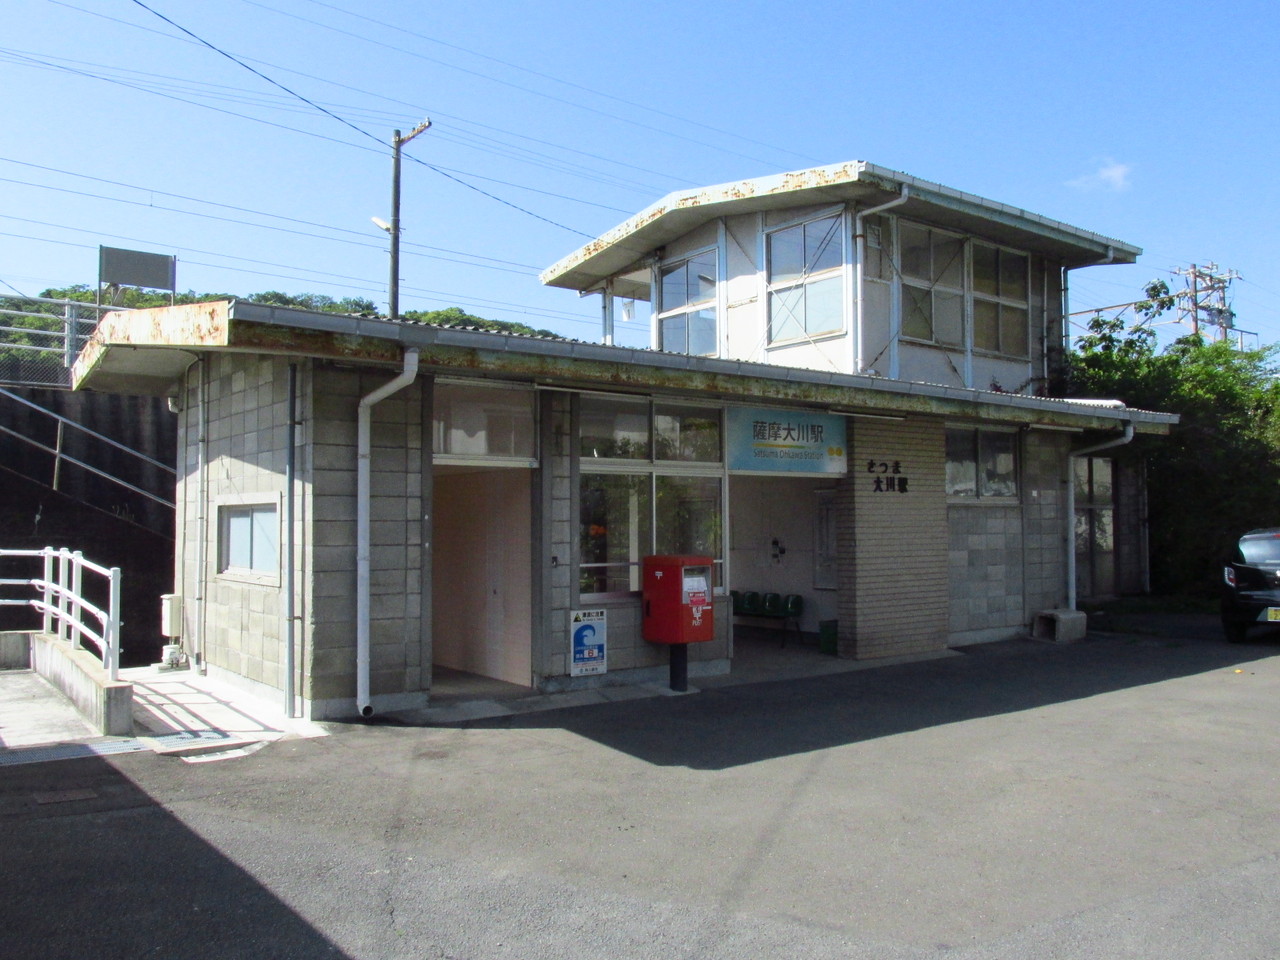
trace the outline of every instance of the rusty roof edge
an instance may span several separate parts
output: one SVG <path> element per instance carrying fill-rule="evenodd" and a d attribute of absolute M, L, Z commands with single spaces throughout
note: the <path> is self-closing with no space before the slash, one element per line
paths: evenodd
<path fill-rule="evenodd" d="M 857 391 L 861 394 L 963 403 L 1073 416 L 1122 424 L 1130 420 L 1136 427 L 1160 430 L 1178 422 L 1178 415 L 1111 405 L 1097 401 L 1038 397 L 807 369 L 736 360 L 696 357 L 635 348 L 574 341 L 516 337 L 499 332 L 445 327 L 386 319 L 313 312 L 241 301 L 196 305 L 214 307 L 209 315 L 226 317 L 220 344 L 194 337 L 184 341 L 171 339 L 153 346 L 189 349 L 230 343 L 230 323 L 243 322 L 396 343 L 402 348 L 455 349 L 487 353 L 493 357 L 492 367 L 499 372 L 504 357 L 532 356 L 562 361 L 609 364 L 627 368 L 651 368 L 669 375 L 737 377 L 775 383 L 782 387 L 788 383 Z M 165 307 L 119 315 L 118 323 L 146 322 L 146 314 L 189 309 Z M 88 347 L 78 363 L 88 359 Z"/>
<path fill-rule="evenodd" d="M 76 389 L 102 365 L 113 348 L 128 347 L 188 348 L 202 346 L 225 346 L 228 341 L 229 322 L 233 301 L 220 300 L 191 304 L 111 311 L 104 314 L 76 358 L 71 369 L 71 384 Z"/>

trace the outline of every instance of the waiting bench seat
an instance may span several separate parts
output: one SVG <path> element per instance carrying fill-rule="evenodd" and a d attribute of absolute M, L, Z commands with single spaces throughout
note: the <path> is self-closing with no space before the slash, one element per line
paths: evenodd
<path fill-rule="evenodd" d="M 794 624 L 797 636 L 800 632 L 799 621 L 803 611 L 803 596 L 796 594 L 782 595 L 776 592 L 743 591 L 731 590 L 732 608 L 734 616 L 781 620 L 783 624 L 782 645 L 785 646 L 789 627 Z"/>

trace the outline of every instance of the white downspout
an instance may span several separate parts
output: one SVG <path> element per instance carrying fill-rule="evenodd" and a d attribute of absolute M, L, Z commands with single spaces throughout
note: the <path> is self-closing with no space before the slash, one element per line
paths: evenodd
<path fill-rule="evenodd" d="M 864 220 L 866 216 L 875 215 L 904 203 L 909 199 L 909 186 L 903 183 L 900 196 L 879 206 L 856 212 L 854 218 L 854 234 L 856 246 L 855 284 L 856 290 L 854 356 L 854 373 L 863 373 L 864 301 L 865 286 L 864 269 L 865 249 Z M 891 330 L 891 343 L 896 351 L 896 334 Z M 891 328 L 893 321 L 892 316 L 890 320 Z"/>
<path fill-rule="evenodd" d="M 1065 506 L 1067 538 L 1066 562 L 1067 574 L 1067 608 L 1071 610 L 1077 609 L 1076 597 L 1077 587 L 1077 571 L 1075 541 L 1075 509 L 1074 462 L 1077 458 L 1115 447 L 1125 445 L 1132 441 L 1134 434 L 1134 423 L 1130 420 L 1125 423 L 1123 435 L 1079 450 L 1069 451 L 1067 461 L 1066 502 Z"/>
<path fill-rule="evenodd" d="M 404 353 L 402 373 L 361 399 L 358 406 L 357 443 L 357 611 L 356 661 L 357 675 L 356 706 L 361 717 L 368 717 L 374 714 L 370 699 L 370 630 L 371 623 L 370 582 L 371 551 L 370 520 L 371 483 L 370 476 L 371 444 L 371 412 L 374 405 L 412 383 L 417 375 L 419 355 L 418 348 L 410 348 Z"/>

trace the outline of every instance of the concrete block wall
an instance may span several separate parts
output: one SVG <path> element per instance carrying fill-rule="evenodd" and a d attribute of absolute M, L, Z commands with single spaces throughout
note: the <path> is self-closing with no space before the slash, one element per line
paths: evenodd
<path fill-rule="evenodd" d="M 838 485 L 838 541 L 840 589 L 838 655 L 860 659 L 930 652 L 946 648 L 948 625 L 947 512 L 944 488 L 945 437 L 941 421 L 919 419 L 899 422 L 850 420 L 849 473 Z"/>
<path fill-rule="evenodd" d="M 571 399 L 566 393 L 542 394 L 540 414 L 541 446 L 540 452 L 541 484 L 540 508 L 545 539 L 542 569 L 548 572 L 542 581 L 538 627 L 534 632 L 533 669 L 535 685 L 542 686 L 545 678 L 566 677 L 569 671 L 568 616 L 576 604 L 578 593 L 577 573 L 579 560 L 577 517 L 575 513 L 577 472 L 574 468 L 573 445 L 574 428 Z"/>
<path fill-rule="evenodd" d="M 243 502 L 274 503 L 283 524 L 284 481 L 287 455 L 288 365 L 284 359 L 236 354 L 208 354 L 187 373 L 179 425 L 178 540 L 176 549 L 184 608 L 184 643 L 189 653 L 202 653 L 205 665 L 268 688 L 283 688 L 281 573 L 241 578 L 218 574 L 219 505 Z M 207 422 L 206 483 L 203 496 L 198 472 L 202 381 L 204 385 L 203 414 Z M 200 569 L 202 539 L 204 567 Z"/>
<path fill-rule="evenodd" d="M 951 605 L 950 624 L 951 645 L 1009 638 L 1026 634 L 1037 611 L 1061 607 L 1065 600 L 1063 488 L 1067 439 L 1059 435 L 1031 430 L 1020 441 L 1020 497 L 1018 503 L 951 502 L 948 507 L 949 568 Z"/>
<path fill-rule="evenodd" d="M 1029 625 L 1037 612 L 1065 607 L 1067 528 L 1064 514 L 1067 467 L 1066 461 L 1072 435 L 1033 430 L 1028 432 L 1023 444 L 1022 499 L 1024 540 L 1023 555 L 1026 606 L 1024 622 Z"/>
<path fill-rule="evenodd" d="M 424 707 L 430 684 L 430 634 L 424 611 L 424 470 L 429 470 L 430 429 L 423 426 L 424 392 L 430 383 L 421 379 L 372 407 L 370 533 L 370 691 L 375 711 Z M 309 393 L 312 461 L 309 465 L 311 489 L 309 600 L 300 610 L 308 634 L 302 661 L 301 691 L 314 718 L 355 713 L 357 420 L 359 400 L 395 376 L 392 370 L 359 372 L 318 365 L 312 371 Z"/>

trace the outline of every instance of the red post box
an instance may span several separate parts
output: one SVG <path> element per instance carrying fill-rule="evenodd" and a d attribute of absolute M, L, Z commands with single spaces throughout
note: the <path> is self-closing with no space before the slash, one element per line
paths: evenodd
<path fill-rule="evenodd" d="M 713 640 L 712 580 L 713 559 L 705 556 L 674 555 L 644 556 L 642 563 L 642 637 L 649 642 L 676 646 Z"/>

